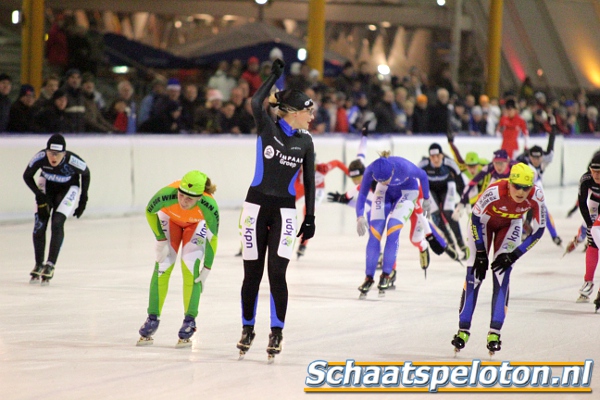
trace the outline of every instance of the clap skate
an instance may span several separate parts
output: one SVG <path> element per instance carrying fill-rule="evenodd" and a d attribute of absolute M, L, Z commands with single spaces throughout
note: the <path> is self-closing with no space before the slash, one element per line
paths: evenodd
<path fill-rule="evenodd" d="M 149 315 L 147 319 L 140 329 L 139 331 L 140 337 L 136 345 L 139 346 L 145 346 L 153 344 L 153 339 L 152 335 L 157 331 L 160 321 L 156 315 Z"/>
<path fill-rule="evenodd" d="M 34 268 L 30 273 L 31 278 L 30 279 L 30 284 L 36 284 L 40 282 L 40 279 L 42 271 L 44 267 L 43 264 L 36 264 Z"/>
<path fill-rule="evenodd" d="M 469 331 L 463 330 L 459 330 L 450 343 L 454 346 L 454 350 L 455 354 L 459 352 L 460 352 L 460 350 L 464 348 L 469 339 L 470 335 Z"/>
<path fill-rule="evenodd" d="M 430 261 L 430 257 L 429 250 L 428 248 L 421 252 L 420 253 L 420 265 L 424 272 L 425 280 L 427 277 L 427 270 L 429 266 Z"/>
<path fill-rule="evenodd" d="M 275 356 L 281 352 L 282 348 L 282 342 L 283 338 L 281 332 L 273 333 L 269 334 L 269 341 L 267 349 L 268 357 L 268 362 L 269 364 L 273 363 Z"/>
<path fill-rule="evenodd" d="M 41 286 L 45 286 L 49 285 L 49 281 L 52 279 L 54 272 L 54 268 L 55 270 L 54 264 L 50 263 L 48 263 L 44 265 L 43 269 L 40 274 L 41 276 Z"/>
<path fill-rule="evenodd" d="M 598 294 L 595 300 L 594 301 L 595 309 L 595 313 L 597 313 L 600 308 L 600 289 L 598 293 Z"/>
<path fill-rule="evenodd" d="M 575 301 L 578 303 L 586 303 L 590 301 L 590 297 L 593 291 L 594 284 L 590 281 L 586 281 L 579 290 L 580 295 L 578 299 Z"/>
<path fill-rule="evenodd" d="M 192 337 L 196 330 L 195 318 L 190 316 L 185 316 L 182 326 L 179 331 L 178 335 L 179 339 L 175 347 L 178 348 L 182 348 L 191 347 L 192 345 L 191 337 Z"/>
<path fill-rule="evenodd" d="M 297 251 L 297 259 L 298 259 L 305 254 L 306 249 L 306 245 L 300 244 Z"/>
<path fill-rule="evenodd" d="M 379 297 L 384 297 L 385 295 L 385 291 L 391 289 L 395 289 L 396 271 L 397 270 L 392 270 L 390 274 L 389 275 L 384 273 L 381 274 L 378 286 L 377 286 L 379 290 Z"/>
<path fill-rule="evenodd" d="M 253 326 L 248 325 L 243 327 L 242 334 L 241 338 L 236 347 L 240 350 L 239 353 L 239 360 L 242 360 L 247 352 L 250 348 L 254 339 L 255 335 L 254 328 Z"/>
<path fill-rule="evenodd" d="M 500 335 L 499 333 L 489 332 L 487 338 L 487 348 L 489 351 L 490 357 L 494 355 L 495 353 L 496 352 L 501 350 L 501 346 L 502 342 L 500 340 Z"/>
<path fill-rule="evenodd" d="M 359 299 L 365 299 L 367 294 L 374 282 L 373 278 L 369 276 L 367 276 L 364 282 L 357 289 L 361 292 L 359 296 Z"/>

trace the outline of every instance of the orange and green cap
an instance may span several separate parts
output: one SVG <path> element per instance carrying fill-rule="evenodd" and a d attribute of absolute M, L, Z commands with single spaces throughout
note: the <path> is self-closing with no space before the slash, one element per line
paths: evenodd
<path fill-rule="evenodd" d="M 531 167 L 523 163 L 519 163 L 511 167 L 510 171 L 509 182 L 515 184 L 526 186 L 532 186 L 534 179 L 534 172 Z"/>
<path fill-rule="evenodd" d="M 182 193 L 189 196 L 196 197 L 202 196 L 204 192 L 207 180 L 207 176 L 203 173 L 196 170 L 194 170 L 189 172 L 184 175 L 180 182 L 179 189 Z"/>

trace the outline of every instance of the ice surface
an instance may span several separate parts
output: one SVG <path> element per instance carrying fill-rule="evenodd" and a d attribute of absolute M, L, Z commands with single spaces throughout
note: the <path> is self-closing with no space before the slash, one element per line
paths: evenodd
<path fill-rule="evenodd" d="M 176 266 L 153 347 L 136 347 L 139 326 L 145 321 L 149 284 L 153 266 L 153 237 L 141 210 L 138 217 L 68 220 L 65 240 L 53 279 L 47 288 L 27 283 L 33 260 L 32 223 L 0 225 L 3 257 L 0 280 L 0 399 L 323 399 L 327 398 L 378 399 L 398 398 L 402 394 L 304 394 L 307 366 L 312 360 L 343 361 L 445 361 L 490 359 L 484 345 L 490 317 L 491 280 L 485 280 L 474 317 L 471 340 L 455 360 L 450 341 L 458 327 L 458 308 L 465 270 L 445 256 L 433 256 L 426 281 L 419 265 L 417 250 L 408 243 L 408 229 L 403 230 L 399 252 L 397 289 L 378 299 L 376 288 L 369 293 L 367 300 L 359 301 L 357 288 L 364 278 L 364 250 L 366 239 L 356 236 L 353 210 L 340 204 L 323 204 L 317 211 L 317 236 L 310 242 L 304 257 L 290 263 L 287 276 L 290 295 L 284 335 L 284 349 L 272 365 L 267 365 L 267 345 L 269 329 L 268 279 L 265 272 L 260 292 L 254 345 L 241 362 L 235 345 L 241 335 L 240 290 L 243 275 L 242 260 L 234 255 L 239 249 L 237 226 L 238 210 L 223 210 L 219 246 L 214 266 L 202 298 L 192 349 L 174 349 L 183 317 L 181 273 Z M 516 263 L 511 279 L 509 310 L 502 333 L 503 347 L 494 360 L 574 362 L 600 358 L 600 314 L 593 314 L 593 304 L 575 304 L 585 267 L 582 247 L 564 258 L 547 233 L 536 247 Z M 565 245 L 574 236 L 581 219 L 578 213 L 568 220 L 565 215 L 576 199 L 576 187 L 545 190 L 549 206 Z M 495 399 L 548 399 L 548 394 L 468 395 Z M 404 394 L 420 398 L 464 399 L 466 394 Z M 590 394 L 553 394 L 557 398 L 600 398 L 600 389 Z M 600 375 L 595 370 L 591 388 L 600 386 Z"/>

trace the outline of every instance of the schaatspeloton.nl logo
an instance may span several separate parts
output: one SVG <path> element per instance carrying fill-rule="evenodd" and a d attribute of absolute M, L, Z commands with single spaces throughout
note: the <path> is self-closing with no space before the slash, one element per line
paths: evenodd
<path fill-rule="evenodd" d="M 580 362 L 530 362 L 486 361 L 476 360 L 460 362 L 358 362 L 350 359 L 343 362 L 329 362 L 322 360 L 313 361 L 308 365 L 305 392 L 335 393 L 340 392 L 370 392 L 374 393 L 385 392 L 474 392 L 481 393 L 485 392 L 558 393 L 589 393 L 593 391 L 590 387 L 594 361 L 590 359 Z"/>

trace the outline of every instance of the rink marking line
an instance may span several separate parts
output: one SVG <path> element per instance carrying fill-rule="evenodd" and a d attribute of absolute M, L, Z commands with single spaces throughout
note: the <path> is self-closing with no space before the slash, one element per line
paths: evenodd
<path fill-rule="evenodd" d="M 576 366 L 584 366 L 585 362 L 510 362 L 510 366 L 548 366 L 553 367 Z M 417 366 L 472 366 L 472 361 L 444 362 L 439 362 L 412 362 L 412 365 Z M 354 362 L 354 365 L 359 366 L 404 366 L 405 362 Z M 495 361 L 483 361 L 479 364 L 482 366 L 501 366 L 503 362 Z M 347 362 L 328 362 L 328 366 L 345 366 Z"/>
<path fill-rule="evenodd" d="M 592 388 L 548 388 L 544 387 L 540 388 L 493 388 L 438 388 L 437 392 L 460 392 L 464 393 L 473 392 L 483 393 L 490 392 L 521 392 L 534 393 L 538 392 L 551 393 L 567 393 L 571 392 L 586 393 L 592 393 Z M 423 387 L 421 388 L 304 388 L 304 392 L 358 392 L 362 393 L 369 392 L 428 392 L 430 391 L 428 387 Z"/>

